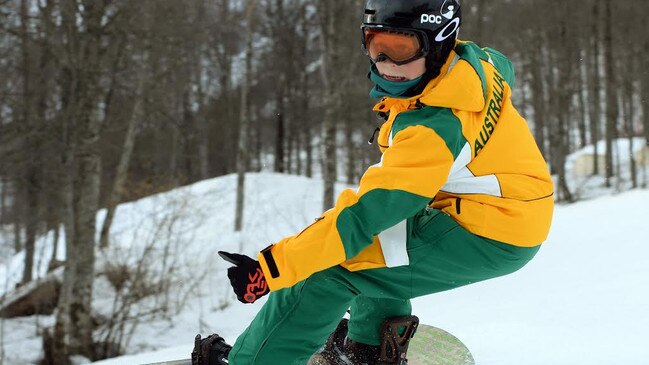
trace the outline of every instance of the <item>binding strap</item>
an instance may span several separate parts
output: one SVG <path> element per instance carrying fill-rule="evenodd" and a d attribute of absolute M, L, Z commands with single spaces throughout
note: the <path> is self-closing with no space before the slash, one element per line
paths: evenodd
<path fill-rule="evenodd" d="M 397 317 L 388 319 L 383 323 L 381 331 L 382 337 L 379 361 L 379 364 L 389 364 L 404 365 L 408 364 L 406 356 L 410 340 L 416 332 L 419 322 L 419 317 L 410 315 L 412 316 Z"/>

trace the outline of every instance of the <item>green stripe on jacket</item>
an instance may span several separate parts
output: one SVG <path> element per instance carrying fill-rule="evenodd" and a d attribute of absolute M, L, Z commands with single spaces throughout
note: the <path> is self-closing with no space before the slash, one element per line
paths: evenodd
<path fill-rule="evenodd" d="M 433 129 L 445 142 L 447 147 L 452 154 L 455 160 L 467 142 L 462 133 L 462 126 L 461 122 L 453 113 L 450 109 L 437 107 L 424 107 L 420 109 L 402 112 L 396 118 L 392 130 L 392 136 L 396 136 L 398 132 L 411 126 L 420 125 Z"/>
<path fill-rule="evenodd" d="M 428 204 L 431 198 L 425 197 L 400 190 L 374 189 L 363 195 L 357 203 L 342 210 L 337 219 L 336 225 L 345 249 L 346 258 L 351 259 L 372 243 L 374 236 L 408 218 L 413 216 Z"/>

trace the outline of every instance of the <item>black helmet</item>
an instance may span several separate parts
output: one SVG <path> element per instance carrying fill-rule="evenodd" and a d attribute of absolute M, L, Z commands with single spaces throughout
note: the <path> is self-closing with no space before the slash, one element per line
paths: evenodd
<path fill-rule="evenodd" d="M 461 22 L 461 12 L 459 0 L 367 0 L 365 5 L 362 28 L 363 32 L 363 50 L 368 54 L 365 42 L 365 31 L 369 29 L 395 31 L 404 31 L 416 34 L 420 40 L 422 49 L 421 56 L 426 56 L 426 66 L 427 70 L 424 78 L 426 82 L 438 75 L 449 54 L 455 45 Z"/>

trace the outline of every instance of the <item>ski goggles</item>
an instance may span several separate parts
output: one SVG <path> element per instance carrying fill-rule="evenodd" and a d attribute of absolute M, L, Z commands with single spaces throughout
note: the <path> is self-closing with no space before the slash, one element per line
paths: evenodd
<path fill-rule="evenodd" d="M 363 50 L 368 57 L 374 62 L 380 62 L 388 60 L 397 65 L 404 65 L 427 55 L 428 49 L 426 42 L 423 41 L 424 37 L 417 32 L 394 29 L 363 27 Z"/>

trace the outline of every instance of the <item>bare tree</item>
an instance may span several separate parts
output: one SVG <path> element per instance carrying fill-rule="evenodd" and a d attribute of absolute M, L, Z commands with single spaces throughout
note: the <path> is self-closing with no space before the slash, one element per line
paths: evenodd
<path fill-rule="evenodd" d="M 140 67 L 137 73 L 136 78 L 138 84 L 132 108 L 131 116 L 128 122 L 127 129 L 117 168 L 112 190 L 108 199 L 106 215 L 100 233 L 100 247 L 103 249 L 109 246 L 109 237 L 110 229 L 118 205 L 121 200 L 127 176 L 128 170 L 135 145 L 136 138 L 142 118 L 144 117 L 143 106 L 145 97 L 146 71 L 144 67 L 147 57 L 145 52 L 143 63 Z"/>
<path fill-rule="evenodd" d="M 554 80 L 553 87 L 556 91 L 552 93 L 553 118 L 554 124 L 550 134 L 551 146 L 551 159 L 555 170 L 558 176 L 558 182 L 559 198 L 570 202 L 574 200 L 571 192 L 567 184 L 565 163 L 569 148 L 569 122 L 572 117 L 571 113 L 570 102 L 574 93 L 572 80 L 575 76 L 577 67 L 574 61 L 578 56 L 573 45 L 574 38 L 569 25 L 569 16 L 572 12 L 572 4 L 567 2 L 555 1 L 554 10 L 558 12 L 559 24 L 557 28 L 558 45 L 554 59 L 556 66 L 556 73 Z"/>
<path fill-rule="evenodd" d="M 623 91 L 624 95 L 623 101 L 624 129 L 629 142 L 629 148 L 628 152 L 629 158 L 631 185 L 634 189 L 638 187 L 637 172 L 637 166 L 634 148 L 634 139 L 635 135 L 634 130 L 634 123 L 636 106 L 633 97 L 635 93 L 633 80 L 626 80 Z M 635 67 L 633 67 L 633 60 L 627 63 L 628 70 L 626 74 L 629 75 Z"/>
<path fill-rule="evenodd" d="M 605 156 L 606 168 L 605 174 L 606 180 L 606 187 L 612 187 L 611 179 L 614 177 L 613 146 L 613 140 L 617 137 L 618 101 L 617 82 L 616 78 L 613 42 L 613 28 L 612 24 L 614 15 L 611 0 L 604 0 L 605 4 L 604 15 L 605 19 L 604 42 L 604 46 L 606 77 L 606 99 L 607 103 L 606 114 L 606 152 Z"/>
<path fill-rule="evenodd" d="M 649 94 L 649 73 L 644 72 L 641 79 L 642 83 L 642 96 L 643 104 L 642 102 L 643 114 L 643 119 L 644 134 L 647 146 L 649 147 Z M 646 57 L 649 49 L 649 39 L 644 47 L 644 51 Z"/>
<path fill-rule="evenodd" d="M 341 103 L 339 91 L 333 81 L 341 58 L 339 45 L 341 40 L 336 20 L 343 18 L 348 4 L 341 0 L 319 0 L 317 4 L 319 12 L 319 19 L 322 47 L 322 60 L 321 72 L 324 89 L 324 98 L 323 102 L 324 114 L 322 140 L 323 138 L 322 164 L 324 183 L 323 210 L 329 210 L 334 204 L 334 185 L 337 179 L 336 127 L 339 107 Z"/>
<path fill-rule="evenodd" d="M 54 337 L 55 341 L 53 357 L 55 364 L 68 364 L 70 355 L 79 354 L 89 358 L 93 357 L 92 285 L 94 278 L 95 248 L 95 215 L 98 209 L 101 166 L 101 160 L 97 144 L 99 138 L 100 124 L 96 110 L 101 91 L 100 84 L 101 65 L 102 21 L 106 13 L 106 3 L 100 3 L 89 0 L 82 0 L 83 8 L 79 8 L 74 0 L 61 1 L 61 25 L 65 32 L 66 45 L 64 66 L 71 77 L 74 92 L 70 93 L 72 99 L 65 103 L 69 110 L 70 120 L 75 122 L 76 131 L 68 141 L 68 150 L 73 151 L 70 174 L 74 177 L 74 183 L 67 186 L 69 190 L 67 194 L 70 216 L 67 223 L 66 258 L 63 287 L 58 308 Z"/>
<path fill-rule="evenodd" d="M 37 233 L 39 203 L 38 198 L 40 191 L 39 161 L 40 155 L 38 149 L 41 144 L 38 137 L 34 131 L 39 127 L 35 120 L 34 109 L 34 85 L 37 79 L 33 73 L 33 66 L 32 47 L 30 15 L 31 0 L 20 0 L 20 27 L 23 73 L 23 91 L 21 134 L 28 136 L 25 145 L 37 150 L 28 161 L 26 168 L 23 172 L 22 189 L 27 208 L 26 221 L 25 260 L 22 283 L 26 283 L 32 280 L 35 241 Z"/>
<path fill-rule="evenodd" d="M 601 43 L 600 30 L 600 0 L 592 0 L 592 15 L 590 21 L 591 26 L 590 31 L 590 52 L 588 52 L 590 61 L 588 65 L 589 67 L 589 92 L 590 106 L 589 110 L 590 128 L 590 139 L 594 145 L 593 162 L 593 175 L 599 174 L 599 157 L 598 142 L 600 138 L 601 118 L 601 105 L 600 58 L 601 54 L 600 47 Z"/>
<path fill-rule="evenodd" d="M 245 176 L 248 158 L 248 133 L 250 113 L 249 109 L 249 99 L 253 51 L 253 41 L 254 23 L 253 16 L 255 13 L 256 0 L 247 0 L 246 7 L 246 40 L 245 69 L 241 87 L 241 99 L 239 124 L 239 137 L 237 153 L 237 181 L 235 223 L 235 231 L 241 231 L 243 226 L 243 219 L 245 191 Z"/>
<path fill-rule="evenodd" d="M 209 17 L 208 8 L 205 0 L 199 0 L 197 4 L 196 15 L 196 23 L 200 29 L 195 37 L 193 46 L 195 54 L 195 61 L 192 65 L 193 71 L 193 82 L 197 87 L 196 96 L 198 107 L 198 115 L 196 119 L 197 126 L 197 144 L 199 171 L 199 180 L 210 178 L 209 150 L 209 120 L 207 117 L 207 94 L 204 86 L 205 82 L 204 78 L 205 70 L 203 62 L 206 58 L 205 53 L 205 45 L 208 41 L 208 27 Z"/>
<path fill-rule="evenodd" d="M 547 132 L 546 123 L 547 115 L 546 117 L 547 106 L 545 94 L 546 94 L 546 84 L 543 67 L 544 63 L 543 47 L 533 46 L 529 53 L 529 66 L 531 78 L 532 92 L 532 103 L 534 111 L 534 135 L 537 143 L 542 153 L 546 156 L 546 134 Z M 536 42 L 529 42 L 537 44 L 544 44 L 541 34 L 538 30 L 532 31 L 535 35 Z"/>

